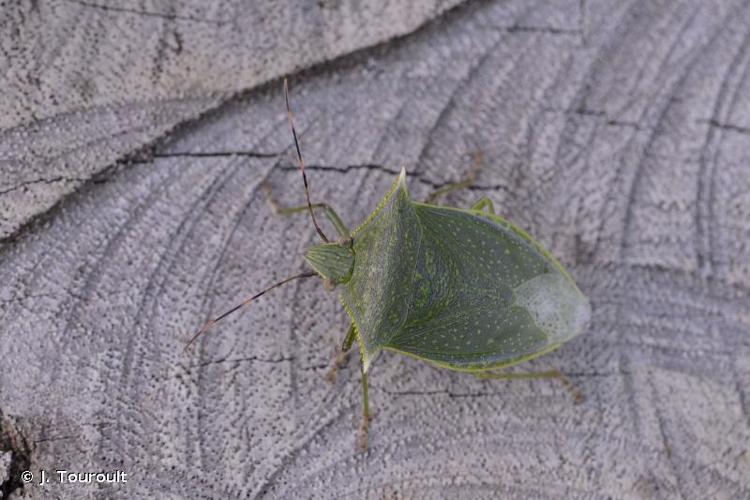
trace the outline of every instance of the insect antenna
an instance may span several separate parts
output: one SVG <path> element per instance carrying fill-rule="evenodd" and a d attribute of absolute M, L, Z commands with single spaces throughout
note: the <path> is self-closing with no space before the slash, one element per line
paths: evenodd
<path fill-rule="evenodd" d="M 197 338 L 209 330 L 215 324 L 231 314 L 244 307 L 256 299 L 262 296 L 266 293 L 293 280 L 317 276 L 317 273 L 313 271 L 308 271 L 287 278 L 272 285 L 244 300 L 235 306 L 215 318 L 208 321 L 194 335 L 188 342 L 183 350 L 184 353 L 194 342 Z"/>
<path fill-rule="evenodd" d="M 283 87 L 289 124 L 292 132 L 298 160 L 298 164 L 303 178 L 305 192 L 307 204 L 313 223 L 318 234 L 325 243 L 328 243 L 329 241 L 318 224 L 314 213 L 310 199 L 308 183 L 305 172 L 304 165 L 294 124 L 293 115 L 290 105 L 289 99 L 287 79 L 285 77 Z"/>

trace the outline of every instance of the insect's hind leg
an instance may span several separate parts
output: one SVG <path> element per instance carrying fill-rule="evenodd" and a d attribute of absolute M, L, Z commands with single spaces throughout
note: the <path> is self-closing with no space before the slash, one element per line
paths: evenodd
<path fill-rule="evenodd" d="M 351 347 L 356 338 L 356 334 L 353 323 L 349 328 L 349 329 L 340 350 L 338 350 L 337 354 L 333 361 L 332 366 L 325 376 L 325 380 L 330 383 L 334 383 L 338 374 L 338 370 L 344 366 L 349 357 Z"/>
<path fill-rule="evenodd" d="M 330 205 L 326 203 L 317 203 L 312 205 L 312 209 L 316 211 L 322 211 L 328 218 L 336 230 L 342 238 L 348 238 L 350 235 L 350 231 Z M 282 215 L 289 215 L 301 212 L 307 211 L 309 206 L 305 205 L 292 207 L 281 207 L 273 197 L 270 186 L 264 183 L 262 187 L 267 196 L 267 199 L 274 213 Z"/>
<path fill-rule="evenodd" d="M 536 372 L 515 373 L 481 372 L 475 373 L 476 377 L 482 379 L 503 379 L 507 380 L 518 379 L 558 379 L 573 397 L 575 404 L 581 404 L 584 400 L 583 394 L 573 383 L 573 382 L 560 371 L 555 369 L 546 371 Z"/>
<path fill-rule="evenodd" d="M 425 203 L 432 204 L 440 197 L 454 191 L 471 187 L 475 182 L 477 176 L 482 164 L 483 157 L 481 151 L 476 151 L 474 154 L 474 164 L 464 179 L 461 181 L 444 186 L 434 191 L 425 199 Z"/>
<path fill-rule="evenodd" d="M 475 204 L 470 207 L 471 210 L 485 211 L 495 216 L 495 210 L 494 205 L 491 199 L 485 196 L 478 200 Z"/>
<path fill-rule="evenodd" d="M 359 431 L 359 447 L 361 451 L 366 451 L 368 448 L 370 422 L 372 419 L 372 415 L 369 408 L 368 383 L 367 373 L 364 370 L 364 366 L 360 363 L 361 371 L 361 380 L 363 399 L 363 410 L 362 419 Z"/>

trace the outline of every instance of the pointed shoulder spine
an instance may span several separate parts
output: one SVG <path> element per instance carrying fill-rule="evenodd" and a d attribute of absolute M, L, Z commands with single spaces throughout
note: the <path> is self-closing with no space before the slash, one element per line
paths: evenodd
<path fill-rule="evenodd" d="M 405 169 L 403 166 L 396 179 L 389 190 L 379 203 L 375 209 L 352 233 L 352 237 L 354 237 L 376 217 L 387 205 L 391 198 L 399 189 L 403 189 L 407 197 L 409 196 L 406 180 L 406 174 Z"/>

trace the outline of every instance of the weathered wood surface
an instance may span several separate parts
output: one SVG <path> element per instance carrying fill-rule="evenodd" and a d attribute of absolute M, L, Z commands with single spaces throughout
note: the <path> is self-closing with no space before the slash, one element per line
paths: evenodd
<path fill-rule="evenodd" d="M 455 4 L 458 0 L 406 2 L 368 0 L 355 6 L 336 1 L 292 2 L 187 1 L 111 1 L 63 0 L 44 2 L 25 0 L 3 7 L 0 16 L 4 46 L 0 51 L 3 73 L 0 77 L 1 140 L 0 159 L 4 174 L 0 181 L 0 238 L 5 238 L 107 167 L 149 146 L 184 122 L 193 121 L 237 92 L 251 90 L 284 74 L 407 34 Z"/>
<path fill-rule="evenodd" d="M 303 2 L 253 7 L 228 1 L 213 9 L 170 2 L 117 3 L 116 9 L 73 0 L 2 9 L 3 53 L 13 70 L 3 75 L 0 195 L 3 243 L 0 258 L 0 480 L 24 470 L 127 471 L 129 482 L 121 485 L 25 485 L 11 477 L 2 491 L 28 498 L 190 497 L 743 498 L 750 494 L 750 7 L 746 2 L 497 1 L 451 6 L 444 2 L 371 3 Z M 321 379 L 348 325 L 337 299 L 312 280 L 281 288 L 200 341 L 194 352 L 182 355 L 183 342 L 197 325 L 246 293 L 303 268 L 301 254 L 317 237 L 306 217 L 273 217 L 260 187 L 266 181 L 284 204 L 302 202 L 301 182 L 291 160 L 279 76 L 309 66 L 292 77 L 292 89 L 314 198 L 330 200 L 352 226 L 371 211 L 401 165 L 407 166 L 411 191 L 418 197 L 467 173 L 476 149 L 485 157 L 476 186 L 446 200 L 464 207 L 483 194 L 492 197 L 499 212 L 528 230 L 560 257 L 592 300 L 594 314 L 590 332 L 530 366 L 565 370 L 587 397 L 578 407 L 560 385 L 542 381 L 482 381 L 387 353 L 372 368 L 372 403 L 377 410 L 366 455 L 355 451 L 360 402 L 356 359 L 351 359 L 333 386 Z"/>

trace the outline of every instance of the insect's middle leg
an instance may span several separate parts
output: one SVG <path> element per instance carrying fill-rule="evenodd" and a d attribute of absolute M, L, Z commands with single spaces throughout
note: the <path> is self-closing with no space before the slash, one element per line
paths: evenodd
<path fill-rule="evenodd" d="M 362 418 L 359 432 L 358 445 L 361 451 L 366 451 L 368 447 L 369 435 L 369 428 L 372 417 L 369 406 L 369 389 L 367 373 L 364 371 L 364 367 L 360 362 L 362 395 L 363 401 L 362 414 Z M 349 329 L 342 346 L 340 352 L 326 378 L 330 382 L 335 381 L 336 372 L 347 358 L 351 348 L 356 338 L 356 331 L 353 323 Z"/>
<path fill-rule="evenodd" d="M 351 324 L 341 347 L 336 356 L 329 371 L 325 376 L 325 380 L 330 383 L 335 383 L 337 375 L 339 369 L 342 368 L 348 359 L 350 352 L 350 350 L 356 337 L 354 326 L 355 325 Z"/>
<path fill-rule="evenodd" d="M 341 237 L 344 238 L 349 238 L 350 234 L 349 230 L 342 220 L 329 204 L 325 203 L 312 204 L 312 209 L 316 211 L 323 211 Z M 273 197 L 270 187 L 264 183 L 262 187 L 267 196 L 268 201 L 274 213 L 284 215 L 289 215 L 309 210 L 307 205 L 292 207 L 281 207 Z"/>
<path fill-rule="evenodd" d="M 458 182 L 449 184 L 432 192 L 425 200 L 425 203 L 431 204 L 440 197 L 454 191 L 471 187 L 475 182 L 482 163 L 482 154 L 479 150 L 474 153 L 474 164 L 471 169 L 463 180 Z"/>
<path fill-rule="evenodd" d="M 481 211 L 485 210 L 489 213 L 495 215 L 495 210 L 494 205 L 491 199 L 485 196 L 478 200 L 475 204 L 470 207 L 471 210 L 477 210 Z"/>
<path fill-rule="evenodd" d="M 475 373 L 475 377 L 482 379 L 503 379 L 507 380 L 518 379 L 549 379 L 554 378 L 559 380 L 570 393 L 573 397 L 576 404 L 582 403 L 584 399 L 583 393 L 559 370 L 547 370 L 549 371 L 519 373 L 487 372 L 481 372 Z"/>

